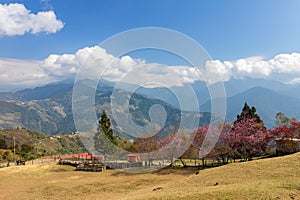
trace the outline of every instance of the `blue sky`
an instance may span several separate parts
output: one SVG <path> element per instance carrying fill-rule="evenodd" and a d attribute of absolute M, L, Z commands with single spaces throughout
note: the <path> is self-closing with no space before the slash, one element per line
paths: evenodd
<path fill-rule="evenodd" d="M 117 1 L 79 0 L 74 1 L 68 0 L 53 0 L 49 2 L 59 19 L 65 23 L 65 27 L 61 31 L 54 34 L 45 34 L 4 37 L 0 38 L 0 57 L 35 59 L 42 59 L 53 53 L 73 53 L 83 47 L 96 45 L 113 34 L 133 28 L 149 26 L 170 28 L 181 32 L 193 38 L 203 46 L 214 59 L 229 60 L 252 56 L 264 56 L 268 58 L 280 53 L 300 52 L 300 28 L 299 24 L 300 18 L 300 1 L 269 0 L 227 1 L 212 0 L 202 1 L 161 1 L 157 0 L 143 1 L 121 0 Z M 24 4 L 27 9 L 35 13 L 44 10 L 45 4 L 35 0 L 7 1 L 1 3 L 9 3 L 18 2 Z"/>
<path fill-rule="evenodd" d="M 47 33 L 40 31 L 36 33 L 26 33 L 19 35 L 0 35 L 0 58 L 5 59 L 31 60 L 40 61 L 45 59 L 52 54 L 73 54 L 82 48 L 95 46 L 110 36 L 129 29 L 141 27 L 162 27 L 176 30 L 190 36 L 203 46 L 214 60 L 219 60 L 224 65 L 224 61 L 234 61 L 251 57 L 255 57 L 254 62 L 258 60 L 269 60 L 280 54 L 290 54 L 300 52 L 300 11 L 300 1 L 294 0 L 247 0 L 243 1 L 233 0 L 222 1 L 218 0 L 195 1 L 157 0 L 146 1 L 120 0 L 102 1 L 96 0 L 41 0 L 27 0 L 19 1 L 1 0 L 0 5 L 15 3 L 23 4 L 31 13 L 46 12 L 53 9 L 55 15 L 64 25 L 57 30 Z M 164 64 L 175 64 L 171 56 L 158 56 L 158 61 Z M 147 61 L 147 55 L 139 54 L 132 57 L 143 55 Z"/>

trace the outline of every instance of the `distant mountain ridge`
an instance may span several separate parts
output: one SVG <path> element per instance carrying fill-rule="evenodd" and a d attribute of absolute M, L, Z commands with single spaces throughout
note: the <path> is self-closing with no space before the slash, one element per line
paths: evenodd
<path fill-rule="evenodd" d="M 19 126 L 23 126 L 29 129 L 51 133 L 63 133 L 75 131 L 75 126 L 73 121 L 71 101 L 72 100 L 73 80 L 69 80 L 31 89 L 27 89 L 11 93 L 8 92 L 0 93 L 0 128 L 7 128 Z M 273 127 L 276 113 L 282 112 L 289 117 L 295 117 L 300 119 L 300 84 L 292 85 L 285 84 L 278 81 L 248 78 L 242 79 L 232 79 L 224 84 L 227 96 L 227 113 L 226 118 L 230 121 L 234 121 L 240 112 L 243 105 L 246 101 L 251 106 L 255 106 L 265 123 L 269 127 Z M 131 91 L 132 88 L 137 88 L 135 95 L 132 99 L 134 103 L 139 103 L 143 112 L 137 111 L 132 113 L 135 117 L 136 122 L 143 121 L 149 122 L 149 117 L 146 111 L 145 105 L 150 105 L 155 102 L 166 106 L 172 110 L 178 110 L 179 104 L 177 97 L 173 93 L 174 91 L 186 98 L 192 98 L 185 95 L 185 90 L 188 84 L 181 87 L 165 88 L 146 88 L 128 84 L 123 84 L 124 88 L 119 89 Z M 205 113 L 205 122 L 208 123 L 210 116 L 210 95 L 205 83 L 201 81 L 196 81 L 190 85 L 195 92 L 199 102 L 200 111 Z M 98 86 L 96 97 L 98 117 L 102 109 L 109 110 L 110 96 L 116 84 L 112 82 L 102 80 Z M 95 81 L 85 80 L 88 85 L 95 85 Z M 149 103 L 144 104 L 140 103 L 145 101 Z"/>
<path fill-rule="evenodd" d="M 300 99 L 299 99 L 278 93 L 272 90 L 261 87 L 254 87 L 231 97 L 227 97 L 227 112 L 226 119 L 233 121 L 236 119 L 237 114 L 239 114 L 241 110 L 241 106 L 246 102 L 251 106 L 256 106 L 257 112 L 265 122 L 266 126 L 271 127 L 275 125 L 274 123 L 276 114 L 279 112 L 285 113 L 287 116 L 291 117 L 300 118 Z M 201 111 L 206 111 L 210 110 L 210 101 L 207 101 L 205 104 L 201 105 Z"/>
<path fill-rule="evenodd" d="M 246 77 L 242 79 L 232 79 L 224 83 L 224 87 L 226 91 L 227 101 L 227 110 L 226 119 L 230 121 L 234 121 L 241 110 L 244 103 L 247 102 L 252 106 L 256 107 L 258 112 L 262 117 L 268 127 L 274 127 L 275 116 L 279 111 L 290 117 L 294 117 L 300 120 L 300 84 L 292 85 L 273 80 L 258 79 Z M 191 84 L 191 86 L 196 93 L 200 107 L 200 112 L 211 112 L 210 107 L 210 98 L 209 91 L 205 83 L 201 81 L 197 81 Z M 143 88 L 141 91 L 151 97 L 155 96 L 155 91 L 166 91 L 156 97 L 160 98 L 171 104 L 179 107 L 179 104 L 175 102 L 177 97 L 171 96 L 171 90 L 179 91 L 179 90 L 183 91 L 186 86 L 179 88 L 171 88 L 167 93 L 167 89 L 157 88 L 152 90 Z"/>
<path fill-rule="evenodd" d="M 67 83 L 63 82 L 44 86 L 33 89 L 28 89 L 9 94 L 5 93 L 0 99 L 0 128 L 5 129 L 9 128 L 24 127 L 28 129 L 52 134 L 63 133 L 67 133 L 76 131 L 73 119 L 72 108 L 72 101 L 73 83 Z M 151 105 L 158 104 L 162 105 L 170 114 L 166 122 L 165 131 L 171 127 L 175 128 L 179 126 L 180 115 L 196 115 L 197 113 L 190 112 L 186 113 L 182 113 L 176 108 L 163 101 L 148 98 L 138 94 L 133 94 L 130 102 L 134 111 L 131 108 L 131 113 L 135 122 L 141 125 L 149 124 L 150 118 L 148 112 Z M 114 88 L 102 82 L 99 85 L 96 91 L 96 108 L 97 116 L 99 119 L 102 110 L 110 110 L 111 95 Z M 209 124 L 211 117 L 211 113 L 201 113 L 201 116 L 199 125 Z M 94 85 L 89 80 L 85 80 L 85 85 Z M 93 90 L 96 88 L 90 88 Z"/>

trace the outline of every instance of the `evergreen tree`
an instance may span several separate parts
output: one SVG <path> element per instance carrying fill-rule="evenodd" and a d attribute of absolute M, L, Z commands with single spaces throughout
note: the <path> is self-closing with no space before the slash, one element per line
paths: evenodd
<path fill-rule="evenodd" d="M 99 121 L 98 132 L 100 128 L 101 129 L 105 135 L 113 144 L 117 145 L 117 139 L 113 132 L 113 130 L 111 128 L 111 124 L 110 120 L 105 111 L 103 111 L 102 114 L 101 119 Z"/>
<path fill-rule="evenodd" d="M 117 144 L 118 144 L 118 137 L 115 136 L 112 129 L 111 128 L 111 124 L 110 119 L 107 115 L 105 111 L 103 111 L 101 117 L 99 121 L 98 120 L 99 124 L 97 130 L 97 132 L 94 137 L 94 146 L 97 151 L 105 155 L 108 154 L 112 154 L 115 152 Z"/>
<path fill-rule="evenodd" d="M 230 132 L 227 137 L 227 142 L 231 148 L 232 152 L 234 158 L 242 158 L 247 160 L 253 158 L 251 157 L 261 155 L 265 152 L 267 144 L 266 139 L 267 132 L 263 122 L 260 117 L 256 112 L 256 108 L 254 106 L 250 108 L 246 101 L 240 115 L 237 115 L 237 118 Z"/>
<path fill-rule="evenodd" d="M 234 123 L 239 122 L 246 119 L 255 119 L 257 123 L 261 123 L 262 121 L 259 115 L 257 114 L 256 113 L 256 108 L 253 106 L 251 109 L 248 105 L 246 101 L 244 105 L 244 106 L 240 115 L 237 115 L 237 119 Z"/>

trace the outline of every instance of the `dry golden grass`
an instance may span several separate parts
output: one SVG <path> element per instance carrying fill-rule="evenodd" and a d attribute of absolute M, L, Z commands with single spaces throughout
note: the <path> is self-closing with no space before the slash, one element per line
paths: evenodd
<path fill-rule="evenodd" d="M 185 199 L 293 199 L 300 199 L 300 153 L 292 155 L 270 159 L 256 160 L 251 162 L 230 164 L 225 166 L 203 170 L 197 175 L 191 170 L 179 170 L 169 169 L 150 174 L 128 174 L 116 171 L 108 171 L 98 173 L 73 171 L 75 168 L 64 166 L 59 166 L 54 163 L 19 166 L 0 169 L 0 199 L 70 199 L 74 200 L 79 199 Z M 159 187 L 162 188 L 155 191 L 152 190 Z"/>

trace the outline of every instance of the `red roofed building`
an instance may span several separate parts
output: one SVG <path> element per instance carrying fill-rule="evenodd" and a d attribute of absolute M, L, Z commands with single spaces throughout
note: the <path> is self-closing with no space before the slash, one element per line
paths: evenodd
<path fill-rule="evenodd" d="M 127 161 L 130 162 L 140 162 L 140 158 L 139 154 L 127 154 Z"/>

